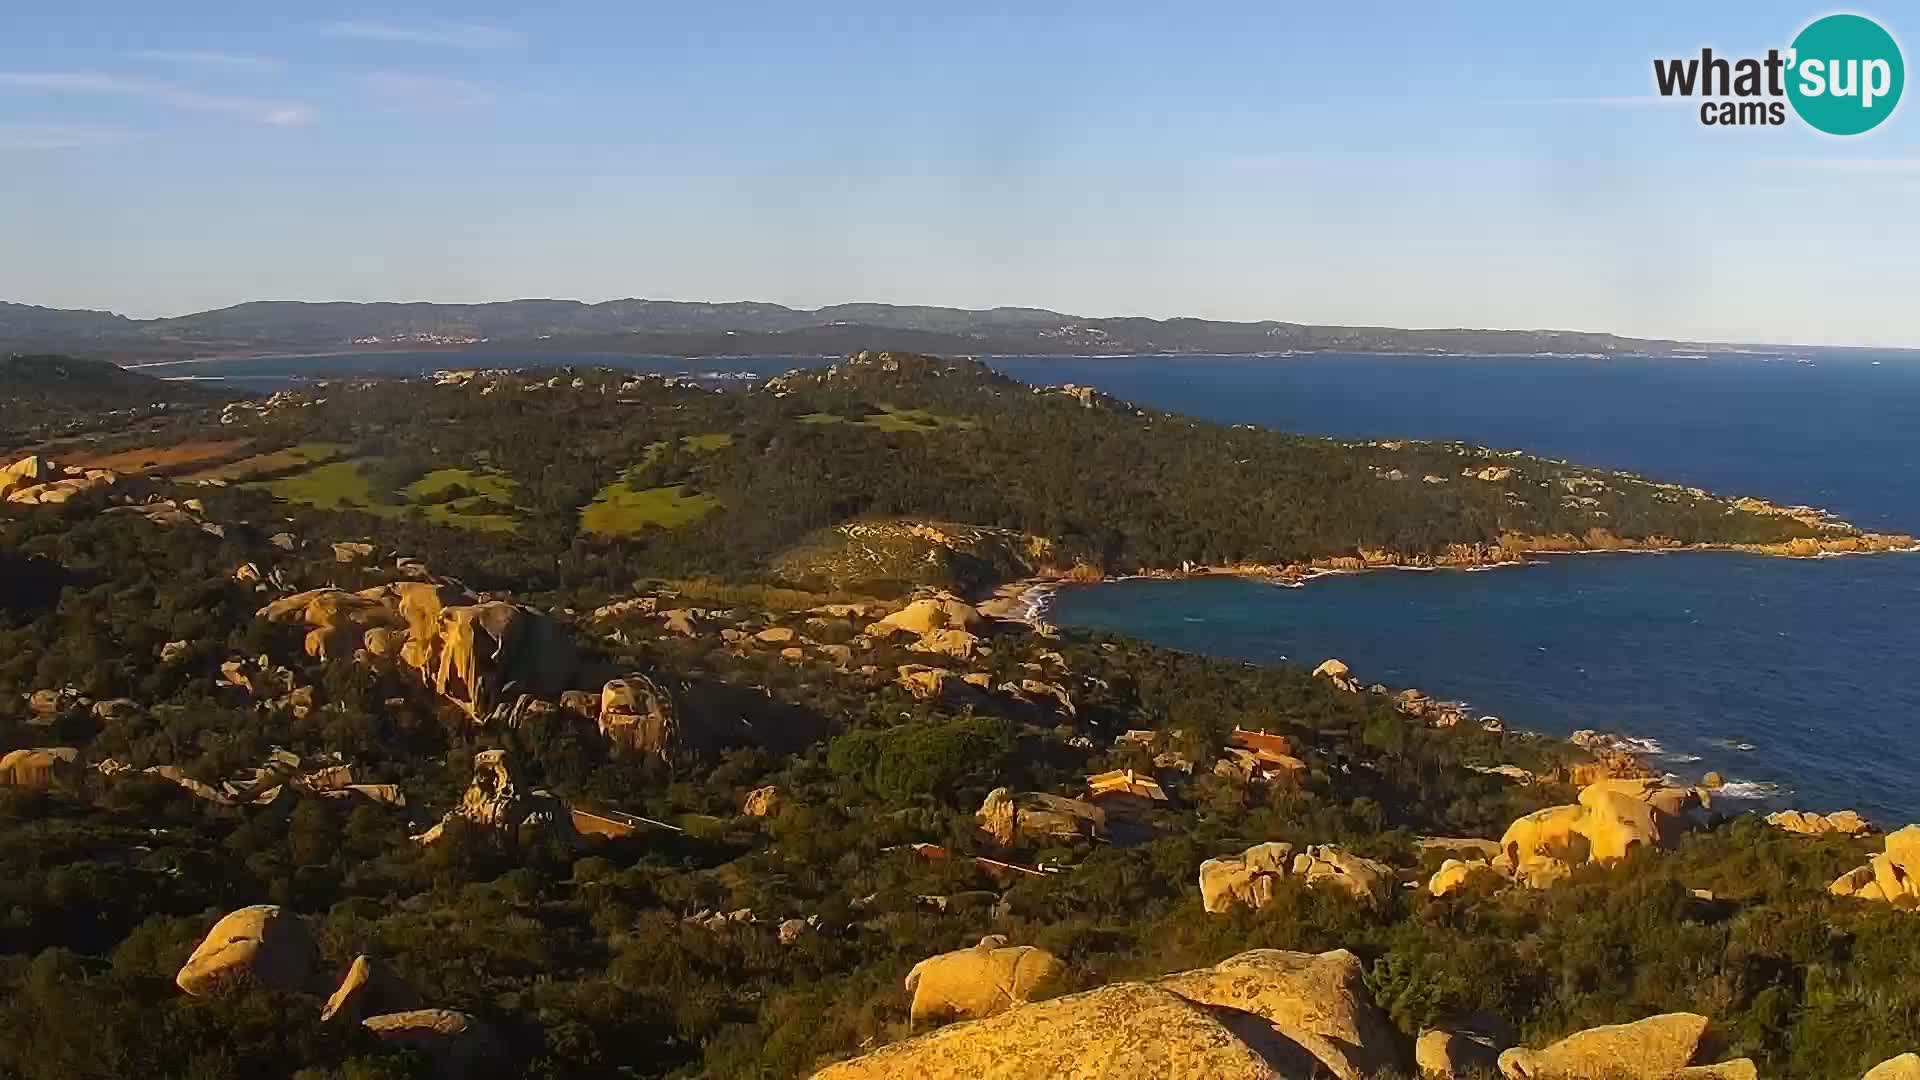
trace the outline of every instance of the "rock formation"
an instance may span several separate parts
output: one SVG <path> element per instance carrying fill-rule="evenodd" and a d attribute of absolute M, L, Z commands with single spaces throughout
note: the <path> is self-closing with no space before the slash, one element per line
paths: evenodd
<path fill-rule="evenodd" d="M 1359 692 L 1359 687 L 1348 665 L 1336 657 L 1323 662 L 1312 671 L 1313 676 L 1328 679 L 1339 689 L 1348 692 Z"/>
<path fill-rule="evenodd" d="M 1703 789 L 1667 787 L 1656 780 L 1615 778 L 1594 782 L 1581 790 L 1578 804 L 1545 808 L 1517 819 L 1502 836 L 1497 868 L 1531 884 L 1558 880 L 1565 875 L 1556 863 L 1570 866 L 1584 857 L 1598 863 L 1615 863 L 1639 848 L 1668 848 L 1693 821 L 1689 813 L 1707 803 L 1707 794 Z"/>
<path fill-rule="evenodd" d="M 933 956 L 916 964 L 905 978 L 904 987 L 912 996 L 910 1019 L 913 1024 L 945 1018 L 980 1019 L 1026 1002 L 1060 976 L 1061 964 L 1051 953 L 1033 946 L 1008 946 L 1004 937 L 989 934 L 972 947 Z"/>
<path fill-rule="evenodd" d="M 973 606 L 950 594 L 938 593 L 931 597 L 916 600 L 870 625 L 865 632 L 870 636 L 885 636 L 891 634 L 906 633 L 923 639 L 935 631 L 954 630 L 975 634 L 985 632 L 986 621 Z"/>
<path fill-rule="evenodd" d="M 1304 1051 L 1317 1066 L 1340 1080 L 1365 1080 L 1398 1068 L 1397 1037 L 1386 1015 L 1373 1004 L 1365 984 L 1363 965 L 1353 953 L 1341 949 L 1320 954 L 1262 949 L 1239 954 L 1213 966 L 1161 978 L 1154 985 L 1229 1016 L 1249 1018 L 1234 1028 L 1243 1039 L 1256 1034 L 1251 1046 Z M 1285 1052 L 1275 1054 L 1275 1061 L 1284 1060 Z"/>
<path fill-rule="evenodd" d="M 608 741 L 638 753 L 654 755 L 668 762 L 675 761 L 688 749 L 683 741 L 688 732 L 683 730 L 674 702 L 665 689 L 648 677 L 637 673 L 606 682 L 602 688 L 598 717 L 599 731 Z"/>
<path fill-rule="evenodd" d="M 453 1010 L 435 1008 L 370 1016 L 362 1022 L 363 1026 L 382 1042 L 424 1052 L 432 1064 L 435 1080 L 460 1080 L 496 1074 L 504 1063 L 505 1046 L 490 1028 L 471 1015 Z"/>
<path fill-rule="evenodd" d="M 1697 1076 L 1702 1080 L 1717 1076 L 1730 1080 L 1739 1075 L 1753 1076 L 1753 1063 L 1744 1059 L 1715 1066 L 1704 1074 L 1686 1072 L 1692 1066 L 1706 1064 L 1698 1061 L 1709 1024 L 1707 1017 L 1689 1013 L 1670 1013 L 1651 1017 L 1631 1023 L 1598 1027 L 1576 1033 L 1541 1049 L 1513 1048 L 1502 1053 L 1498 1060 L 1501 1074 L 1509 1080 L 1666 1080 L 1676 1077 Z"/>
<path fill-rule="evenodd" d="M 927 1080 L 1024 1080 L 1029 1077 L 1153 1077 L 1159 1080 L 1273 1080 L 1330 1075 L 1341 1080 L 1355 1080 L 1398 1068 L 1396 1038 L 1385 1017 L 1368 998 L 1359 961 L 1344 949 L 1320 955 L 1256 949 L 1215 966 L 1169 976 L 1152 983 L 1118 983 L 1092 991 L 1015 1007 L 983 1020 L 954 1024 L 821 1070 L 815 1080 L 875 1080 L 907 1076 Z"/>
<path fill-rule="evenodd" d="M 243 976 L 271 989 L 306 992 L 314 990 L 318 951 L 299 916 L 276 905 L 256 905 L 239 909 L 218 920 L 175 977 L 177 986 L 191 995 L 201 996 L 214 992 L 221 984 Z"/>
<path fill-rule="evenodd" d="M 370 1015 L 401 1012 L 419 1008 L 421 1003 L 413 990 L 383 962 L 364 953 L 355 958 L 338 987 L 329 998 L 322 1011 L 321 1020 L 327 1022 L 337 1017 L 351 1021 L 358 1021 Z"/>
<path fill-rule="evenodd" d="M 45 790 L 58 782 L 75 782 L 84 774 L 78 749 L 71 747 L 42 747 L 10 751 L 0 758 L 0 786 L 23 788 L 33 790 Z"/>
<path fill-rule="evenodd" d="M 1511 1045 L 1513 1036 L 1510 1026 L 1495 1018 L 1476 1015 L 1446 1021 L 1436 1028 L 1423 1031 L 1415 1042 L 1415 1074 L 1425 1080 L 1463 1080 L 1497 1074 L 1499 1055 Z"/>
<path fill-rule="evenodd" d="M 1906 1053 L 1881 1063 L 1869 1071 L 1861 1080 L 1920 1080 L 1920 1054 Z"/>
<path fill-rule="evenodd" d="M 309 627 L 305 643 L 307 654 L 322 659 L 364 652 L 368 658 L 398 658 L 430 687 L 477 721 L 489 717 L 498 705 L 520 693 L 547 697 L 578 688 L 585 677 L 581 659 L 563 627 L 542 611 L 501 601 L 482 602 L 452 584 L 423 581 L 401 581 L 356 592 L 329 587 L 286 596 L 258 610 L 258 618 Z"/>
<path fill-rule="evenodd" d="M 1208 860 L 1201 865 L 1199 874 L 1204 910 L 1210 913 L 1224 912 L 1239 904 L 1259 909 L 1270 901 L 1277 881 L 1290 875 L 1310 885 L 1331 885 L 1371 905 L 1384 903 L 1392 886 L 1392 869 L 1381 863 L 1356 856 L 1334 845 L 1312 845 L 1295 855 L 1291 844 L 1274 842 L 1256 845 L 1238 855 Z"/>
<path fill-rule="evenodd" d="M 1090 837 L 1105 833 L 1106 813 L 1091 803 L 1038 792 L 1015 793 L 1002 786 L 989 793 L 976 815 L 980 828 L 1002 846 L 1012 846 L 1024 838 Z"/>
<path fill-rule="evenodd" d="M 743 803 L 742 811 L 746 816 L 761 817 L 768 817 L 776 815 L 784 801 L 779 788 L 769 785 L 749 791 Z"/>
<path fill-rule="evenodd" d="M 951 1025 L 933 1033 L 899 1042 L 819 1071 L 813 1080 L 1024 1080 L 1034 1077 L 1152 1077 L 1156 1080 L 1280 1080 L 1305 1073 L 1283 1073 L 1207 1009 L 1170 992 L 1140 983 L 1123 983 L 1084 993 L 1033 1004 L 981 1021 Z"/>
<path fill-rule="evenodd" d="M 31 455 L 0 468 L 0 500 L 16 505 L 52 505 L 64 503 L 82 493 L 117 483 L 120 477 L 108 470 L 62 467 L 41 456 Z"/>
<path fill-rule="evenodd" d="M 1846 836 L 1863 835 L 1871 831 L 1872 827 L 1861 815 L 1851 810 L 1839 811 L 1824 815 L 1796 810 L 1789 810 L 1769 814 L 1766 819 L 1769 824 L 1788 832 L 1807 835 L 1823 835 L 1834 834 Z"/>
<path fill-rule="evenodd" d="M 429 830 L 412 838 L 417 842 L 428 844 L 436 842 L 443 834 L 448 822 L 458 819 L 468 821 L 508 837 L 515 836 L 522 827 L 533 826 L 554 831 L 566 838 L 574 837 L 571 813 L 561 801 L 544 790 L 528 789 L 518 778 L 506 750 L 488 750 L 476 754 L 473 760 L 474 778 L 460 806 L 450 811 Z"/>
<path fill-rule="evenodd" d="M 1436 897 L 1443 897 L 1464 889 L 1474 878 L 1485 875 L 1496 875 L 1497 871 L 1489 861 L 1484 859 L 1461 860 L 1448 858 L 1429 880 L 1427 888 L 1430 894 Z"/>
<path fill-rule="evenodd" d="M 1385 903 L 1393 884 L 1392 868 L 1380 862 L 1354 855 L 1335 845 L 1310 845 L 1305 852 L 1294 856 L 1291 868 L 1293 875 L 1314 886 L 1330 885 L 1346 892 L 1353 897 L 1376 907 Z"/>
<path fill-rule="evenodd" d="M 1205 860 L 1199 868 L 1199 880 L 1204 910 L 1209 913 L 1222 913 L 1237 905 L 1244 905 L 1258 910 L 1271 900 L 1275 884 L 1286 875 L 1290 867 L 1293 848 L 1289 843 L 1271 842 L 1252 846 L 1238 855 Z"/>
<path fill-rule="evenodd" d="M 1829 887 L 1832 895 L 1882 901 L 1910 910 L 1920 908 L 1920 825 L 1909 825 L 1886 836 L 1884 851 L 1871 857 L 1869 863 L 1844 874 Z"/>

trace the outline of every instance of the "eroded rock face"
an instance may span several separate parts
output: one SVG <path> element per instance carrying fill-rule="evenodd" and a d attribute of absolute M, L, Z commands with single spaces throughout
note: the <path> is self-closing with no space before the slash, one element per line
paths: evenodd
<path fill-rule="evenodd" d="M 1694 1064 L 1709 1024 L 1707 1017 L 1687 1012 L 1654 1016 L 1633 1023 L 1598 1027 L 1579 1032 L 1541 1049 L 1513 1048 L 1502 1053 L 1498 1060 L 1501 1074 L 1509 1080 L 1598 1080 L 1615 1077 L 1624 1080 L 1662 1080 Z"/>
<path fill-rule="evenodd" d="M 176 984 L 189 994 L 200 996 L 213 992 L 224 982 L 248 976 L 268 988 L 291 991 L 315 990 L 317 950 L 300 917 L 275 905 L 255 905 L 234 911 L 216 922 L 176 976 Z"/>
<path fill-rule="evenodd" d="M 1318 665 L 1312 673 L 1315 677 L 1326 678 L 1337 688 L 1349 692 L 1358 692 L 1359 687 L 1348 664 L 1336 658 L 1331 658 Z"/>
<path fill-rule="evenodd" d="M 505 1067 L 505 1046 L 488 1026 L 469 1014 L 449 1009 L 420 1009 L 372 1016 L 362 1022 L 364 1027 L 383 1042 L 423 1051 L 432 1063 L 436 1080 L 458 1080 L 499 1074 Z"/>
<path fill-rule="evenodd" d="M 743 802 L 742 814 L 755 817 L 769 817 L 776 815 L 784 801 L 779 788 L 769 785 L 750 791 Z"/>
<path fill-rule="evenodd" d="M 599 732 L 611 743 L 641 753 L 656 755 L 669 762 L 678 759 L 687 749 L 677 710 L 667 691 L 645 675 L 631 674 L 623 678 L 608 681 L 602 688 L 599 715 Z"/>
<path fill-rule="evenodd" d="M 527 788 L 519 778 L 506 750 L 488 750 L 475 755 L 473 780 L 459 807 L 448 812 L 438 824 L 412 839 L 429 844 L 438 841 L 450 820 L 462 819 L 506 835 L 516 835 L 521 828 L 531 826 L 558 831 L 559 835 L 571 839 L 574 835 L 571 812 L 560 800 L 543 790 Z"/>
<path fill-rule="evenodd" d="M 42 747 L 10 751 L 0 758 L 0 786 L 15 787 L 33 790 L 46 790 L 57 782 L 75 782 L 84 774 L 78 749 L 73 747 Z"/>
<path fill-rule="evenodd" d="M 1026 1002 L 1058 977 L 1062 966 L 1052 954 L 1033 946 L 1008 946 L 1005 937 L 990 935 L 971 948 L 937 955 L 917 963 L 906 976 L 904 986 L 912 996 L 910 1016 L 912 1023 L 949 1018 L 980 1019 Z"/>
<path fill-rule="evenodd" d="M 356 1022 L 370 1015 L 416 1010 L 421 1004 L 413 990 L 382 961 L 362 953 L 355 958 L 338 987 L 329 998 L 321 1014 L 321 1020 L 325 1023 L 337 1017 Z"/>
<path fill-rule="evenodd" d="M 1139 983 L 1121 983 L 1088 992 L 1028 1005 L 981 1021 L 951 1025 L 927 1035 L 898 1042 L 858 1058 L 830 1066 L 816 1074 L 815 1080 L 1028 1080 L 1035 1077 L 1146 1078 L 1161 1080 L 1283 1080 L 1303 1073 L 1283 1073 L 1206 1009 L 1172 992 Z"/>
<path fill-rule="evenodd" d="M 989 793 L 976 815 L 980 828 L 1002 846 L 1012 846 L 1023 838 L 1090 837 L 1105 831 L 1105 812 L 1090 803 L 1037 792 L 1016 793 L 1002 786 Z"/>
<path fill-rule="evenodd" d="M 974 634 L 986 631 L 986 621 L 973 606 L 949 594 L 942 593 L 932 597 L 915 600 L 903 608 L 877 621 L 868 628 L 868 634 L 876 636 L 897 633 L 907 633 L 923 639 L 935 631 L 956 630 Z"/>
<path fill-rule="evenodd" d="M 1363 968 L 1357 956 L 1343 949 L 1317 954 L 1272 950 L 1253 950 L 1230 958 L 1212 967 L 1165 977 L 1154 985 L 1195 1003 L 1248 1014 L 1264 1023 L 1266 1031 L 1255 1031 L 1252 1022 L 1236 1025 L 1235 1032 L 1257 1049 L 1268 1048 L 1270 1059 L 1278 1063 L 1295 1047 L 1307 1053 L 1313 1062 L 1339 1080 L 1361 1080 L 1399 1068 L 1395 1032 L 1385 1014 L 1374 1005 L 1365 986 Z M 1318 1075 L 1304 1071 L 1282 1075 Z"/>
<path fill-rule="evenodd" d="M 1618 862 L 1640 848 L 1667 848 L 1696 823 L 1690 814 L 1706 805 L 1710 796 L 1704 789 L 1668 787 L 1656 779 L 1616 777 L 1597 781 L 1583 788 L 1575 805 L 1545 808 L 1516 820 L 1502 836 L 1496 867 L 1534 885 L 1559 879 L 1560 865 L 1570 866 L 1585 859 L 1601 863 Z M 1530 867 L 1547 872 L 1524 872 Z"/>
<path fill-rule="evenodd" d="M 1497 1071 L 1499 1055 L 1512 1043 L 1511 1029 L 1502 1022 L 1485 1017 L 1451 1021 L 1439 1028 L 1423 1031 L 1415 1044 L 1415 1072 L 1423 1080 L 1458 1080 L 1491 1075 Z"/>
<path fill-rule="evenodd" d="M 519 694 L 550 698 L 576 686 L 583 678 L 583 664 L 564 628 L 542 611 L 501 601 L 479 602 L 470 594 L 450 584 L 427 581 L 401 581 L 356 592 L 330 587 L 289 595 L 259 609 L 259 618 L 309 627 L 304 646 L 309 655 L 322 659 L 364 652 L 371 659 L 399 659 L 433 689 L 477 721 L 488 718 L 502 702 Z"/>
<path fill-rule="evenodd" d="M 1845 873 L 1831 885 L 1829 891 L 1835 895 L 1882 901 L 1907 909 L 1920 908 L 1920 825 L 1909 825 L 1886 836 L 1884 852 L 1873 856 L 1867 865 Z"/>
<path fill-rule="evenodd" d="M 1491 863 L 1483 859 L 1463 860 L 1447 858 L 1428 882 L 1428 892 L 1435 897 L 1447 896 L 1466 888 L 1475 877 L 1497 873 Z"/>
<path fill-rule="evenodd" d="M 1271 900 L 1275 884 L 1286 875 L 1290 867 L 1293 849 L 1291 844 L 1275 842 L 1251 846 L 1239 855 L 1207 860 L 1200 865 L 1199 881 L 1205 912 L 1224 913 L 1239 904 L 1259 910 Z"/>
<path fill-rule="evenodd" d="M 1823 815 L 1795 810 L 1789 810 L 1769 814 L 1766 819 L 1769 824 L 1788 832 L 1806 835 L 1824 835 L 1835 834 L 1847 836 L 1863 835 L 1871 831 L 1872 825 L 1852 809 Z"/>
<path fill-rule="evenodd" d="M 1906 1053 L 1875 1066 L 1861 1080 L 1920 1080 L 1920 1054 Z"/>
<path fill-rule="evenodd" d="M 1386 902 L 1393 883 L 1392 869 L 1385 864 L 1355 855 L 1335 845 L 1310 845 L 1306 851 L 1294 857 L 1291 872 L 1311 885 L 1336 887 L 1363 902 L 1377 906 Z"/>

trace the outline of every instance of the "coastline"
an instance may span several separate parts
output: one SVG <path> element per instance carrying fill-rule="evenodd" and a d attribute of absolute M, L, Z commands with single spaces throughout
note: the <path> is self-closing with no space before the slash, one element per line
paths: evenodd
<path fill-rule="evenodd" d="M 1289 588 L 1303 587 L 1317 578 L 1386 571 L 1470 573 L 1536 565 L 1546 556 L 1641 555 L 1713 553 L 1807 560 L 1920 553 L 1920 540 L 1905 534 L 1866 533 L 1829 540 L 1814 538 L 1774 543 L 1743 543 L 1626 541 L 1600 546 L 1578 545 L 1576 537 L 1508 537 L 1498 545 L 1450 545 L 1448 553 L 1407 557 L 1398 553 L 1367 552 L 1360 556 L 1325 557 L 1307 563 L 1194 565 L 1178 568 L 1148 568 L 1125 574 L 1091 574 L 1085 569 L 1036 575 L 999 585 L 992 594 L 1006 613 L 998 616 L 1037 627 L 1044 626 L 1053 595 L 1062 587 L 1099 585 L 1141 580 L 1184 580 L 1208 577 L 1234 577 Z"/>

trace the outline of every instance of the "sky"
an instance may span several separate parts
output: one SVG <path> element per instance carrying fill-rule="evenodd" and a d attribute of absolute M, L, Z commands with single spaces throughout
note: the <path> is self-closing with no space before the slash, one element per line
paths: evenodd
<path fill-rule="evenodd" d="M 847 301 L 1041 307 L 1090 316 L 1142 315 L 1380 325 L 1582 329 L 1700 340 L 1920 346 L 1920 101 L 1907 102 L 1871 134 L 1837 139 L 1803 126 L 1706 128 L 1695 103 L 1656 97 L 1653 58 L 1763 54 L 1830 9 L 1797 4 L 1338 4 L 920 4 L 522 4 L 441 9 L 12 1 L 0 25 L 0 300 L 159 317 L 259 299 L 483 301 L 527 297 L 758 300 L 808 307 Z M 1920 8 L 1861 8 L 1904 42 L 1920 42 Z"/>

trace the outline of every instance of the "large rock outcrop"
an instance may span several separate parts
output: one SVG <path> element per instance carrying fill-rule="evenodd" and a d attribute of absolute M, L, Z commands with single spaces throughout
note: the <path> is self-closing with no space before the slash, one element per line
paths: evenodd
<path fill-rule="evenodd" d="M 1845 873 L 1831 885 L 1829 891 L 1834 895 L 1881 901 L 1909 910 L 1920 908 L 1920 825 L 1909 825 L 1886 836 L 1883 852 L 1872 856 L 1868 864 Z"/>
<path fill-rule="evenodd" d="M 1331 886 L 1373 906 L 1386 901 L 1393 883 L 1391 867 L 1353 854 L 1335 845 L 1311 845 L 1296 855 L 1291 845 L 1277 842 L 1255 845 L 1238 855 L 1208 860 L 1200 866 L 1200 885 L 1205 911 L 1218 914 L 1240 903 L 1258 909 L 1270 901 L 1277 880 L 1289 875 L 1313 886 Z"/>
<path fill-rule="evenodd" d="M 1862 1080 L 1920 1080 L 1920 1054 L 1906 1053 L 1881 1063 L 1864 1075 Z"/>
<path fill-rule="evenodd" d="M 32 790 L 45 790 L 56 783 L 77 781 L 84 773 L 78 749 L 71 747 L 42 747 L 10 751 L 0 758 L 0 786 L 24 788 Z"/>
<path fill-rule="evenodd" d="M 1450 858 L 1445 860 L 1429 880 L 1427 888 L 1430 894 L 1436 897 L 1443 897 L 1465 889 L 1477 877 L 1495 875 L 1497 871 L 1490 862 L 1484 859 L 1459 860 Z"/>
<path fill-rule="evenodd" d="M 412 838 L 418 843 L 430 844 L 439 841 L 450 821 L 464 820 L 508 837 L 516 836 L 523 827 L 537 827 L 553 831 L 565 838 L 573 839 L 572 814 L 564 803 L 544 790 L 531 789 L 520 780 L 509 756 L 505 750 L 488 750 L 476 754 L 473 760 L 474 776 L 460 806 L 450 811 L 429 830 Z"/>
<path fill-rule="evenodd" d="M 598 718 L 599 731 L 611 743 L 639 753 L 653 755 L 672 764 L 690 749 L 684 741 L 689 733 L 683 730 L 674 701 L 665 688 L 647 676 L 635 673 L 606 682 L 602 688 Z"/>
<path fill-rule="evenodd" d="M 1039 792 L 1016 793 L 1002 786 L 989 793 L 976 815 L 980 828 L 1002 846 L 1012 846 L 1022 839 L 1090 837 L 1105 833 L 1105 812 L 1090 803 Z"/>
<path fill-rule="evenodd" d="M 361 1024 L 382 1042 L 424 1052 L 431 1063 L 435 1080 L 460 1080 L 501 1074 L 505 1067 L 505 1046 L 489 1027 L 471 1015 L 454 1010 L 434 1008 L 370 1016 Z"/>
<path fill-rule="evenodd" d="M 1364 1080 L 1399 1067 L 1394 1029 L 1385 1014 L 1373 1004 L 1365 984 L 1363 966 L 1355 955 L 1343 949 L 1319 954 L 1263 949 L 1238 954 L 1212 967 L 1166 976 L 1154 985 L 1239 1018 L 1234 1029 L 1255 1046 L 1280 1049 L 1272 1058 L 1283 1061 L 1296 1047 L 1339 1080 Z"/>
<path fill-rule="evenodd" d="M 325 1022 L 338 1018 L 357 1021 L 371 1015 L 409 1011 L 419 1008 L 421 1004 L 416 993 L 382 961 L 362 953 L 356 957 L 323 1008 L 321 1020 Z"/>
<path fill-rule="evenodd" d="M 202 996 L 216 991 L 222 984 L 247 978 L 272 989 L 303 992 L 316 990 L 317 949 L 299 916 L 276 905 L 256 905 L 236 910 L 216 922 L 176 976 L 176 985 L 191 995 Z"/>
<path fill-rule="evenodd" d="M 1257 949 L 1211 967 L 1168 976 L 1153 983 L 1118 983 L 1092 991 L 1015 1007 L 984 1020 L 955 1024 L 822 1070 L 816 1080 L 875 1080 L 910 1076 L 923 1080 L 1023 1080 L 1030 1077 L 1094 1078 L 1152 1077 L 1167 1080 L 1285 1080 L 1328 1076 L 1352 1080 L 1399 1066 L 1395 1037 L 1384 1016 L 1368 999 L 1358 960 L 1343 950 L 1318 955 Z"/>
<path fill-rule="evenodd" d="M 1497 868 L 1533 884 L 1561 879 L 1563 868 L 1585 860 L 1613 864 L 1642 848 L 1669 848 L 1694 821 L 1690 814 L 1708 804 L 1709 794 L 1702 789 L 1669 787 L 1656 780 L 1640 778 L 1613 778 L 1591 783 L 1581 790 L 1577 804 L 1544 808 L 1517 819 L 1502 836 Z"/>
<path fill-rule="evenodd" d="M 971 948 L 936 955 L 914 965 L 904 980 L 905 989 L 912 995 L 910 1018 L 913 1023 L 947 1018 L 982 1019 L 1028 1001 L 1058 977 L 1062 966 L 1051 953 L 1033 946 L 1009 946 L 1003 936 L 989 935 Z"/>
<path fill-rule="evenodd" d="M 355 592 L 329 587 L 286 596 L 258 610 L 258 618 L 308 627 L 305 646 L 309 655 L 322 659 L 365 652 L 370 658 L 396 656 L 434 690 L 478 721 L 490 717 L 498 706 L 524 694 L 553 697 L 569 689 L 584 689 L 585 668 L 564 627 L 542 611 L 502 601 L 481 601 L 454 585 L 427 581 L 400 581 Z"/>
<path fill-rule="evenodd" d="M 1238 855 L 1205 860 L 1199 868 L 1199 881 L 1204 910 L 1209 913 L 1222 913 L 1239 904 L 1259 910 L 1271 900 L 1276 883 L 1285 877 L 1290 868 L 1293 846 L 1282 841 L 1253 845 Z"/>
<path fill-rule="evenodd" d="M 1512 1048 L 1499 1056 L 1500 1073 L 1509 1080 L 1667 1080 L 1698 1062 L 1710 1021 L 1704 1015 L 1671 1012 L 1631 1023 L 1598 1027 L 1576 1033 L 1542 1049 Z"/>
<path fill-rule="evenodd" d="M 889 1045 L 864 1056 L 826 1067 L 815 1075 L 816 1080 L 1028 1080 L 1035 1077 L 1094 1078 L 1152 1077 L 1156 1080 L 1281 1080 L 1304 1073 L 1282 1073 L 1211 1010 L 1168 991 L 1137 983 L 1125 983 L 1029 1005 L 980 1021 L 951 1025 L 933 1033 Z"/>
<path fill-rule="evenodd" d="M 866 632 L 873 636 L 905 633 L 923 639 L 936 631 L 954 630 L 975 634 L 986 632 L 987 622 L 973 606 L 950 594 L 940 593 L 933 596 L 916 600 L 870 625 Z"/>
<path fill-rule="evenodd" d="M 1872 830 L 1871 824 L 1854 810 L 1839 811 L 1824 815 L 1796 810 L 1787 810 L 1770 814 L 1765 818 L 1769 824 L 1788 832 L 1806 835 L 1826 835 L 1835 834 L 1845 836 L 1864 835 Z"/>

